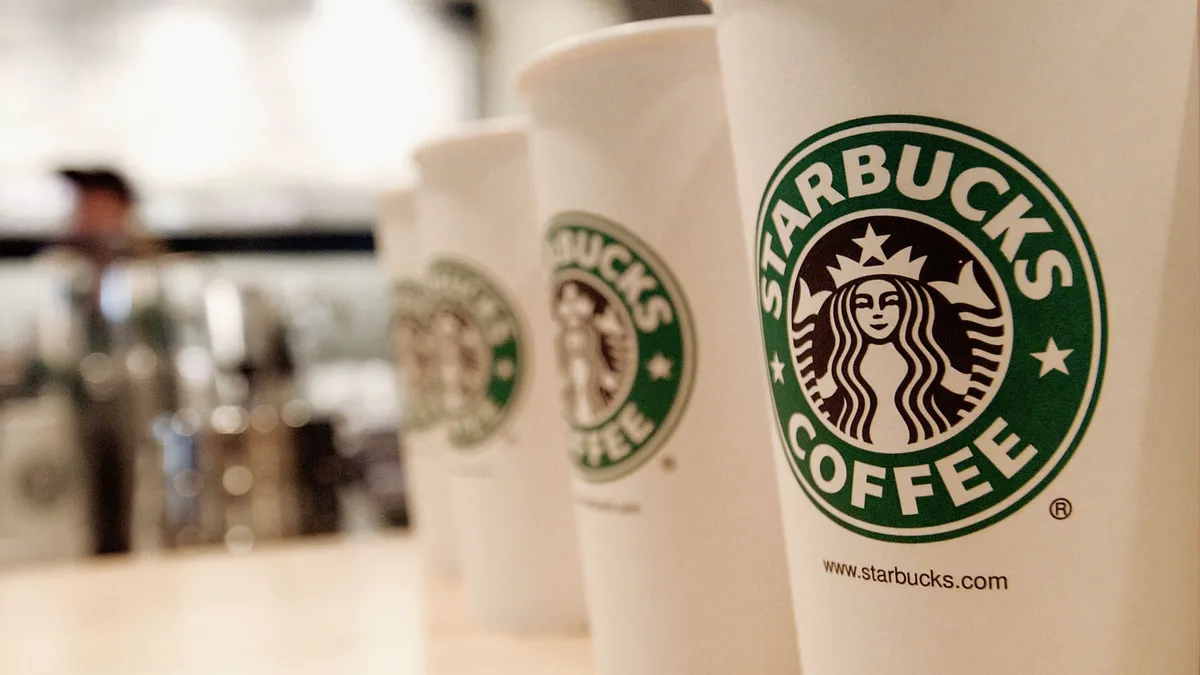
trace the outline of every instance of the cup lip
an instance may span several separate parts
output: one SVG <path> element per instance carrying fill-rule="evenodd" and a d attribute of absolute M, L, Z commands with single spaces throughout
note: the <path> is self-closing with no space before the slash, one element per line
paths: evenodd
<path fill-rule="evenodd" d="M 419 166 L 426 165 L 433 158 L 444 153 L 456 150 L 462 147 L 483 143 L 508 141 L 524 136 L 528 128 L 528 120 L 523 116 L 506 116 L 478 119 L 466 122 L 451 131 L 430 137 L 418 144 L 411 153 L 413 161 Z"/>
<path fill-rule="evenodd" d="M 701 35 L 711 36 L 715 29 L 715 18 L 710 14 L 699 14 L 629 22 L 592 31 L 554 43 L 538 52 L 519 66 L 513 81 L 517 94 L 527 97 L 537 81 L 549 73 L 579 59 L 591 57 L 618 48 L 624 48 L 641 43 L 669 39 L 691 39 Z"/>

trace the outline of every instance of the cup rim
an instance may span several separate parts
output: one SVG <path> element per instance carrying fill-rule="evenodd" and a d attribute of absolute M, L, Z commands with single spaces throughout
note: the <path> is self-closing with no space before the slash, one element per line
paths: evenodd
<path fill-rule="evenodd" d="M 528 120 L 523 116 L 506 116 L 478 119 L 466 122 L 451 131 L 429 137 L 417 145 L 411 152 L 412 159 L 419 166 L 427 164 L 432 157 L 458 148 L 464 145 L 472 145 L 485 142 L 508 141 L 524 135 L 528 128 Z"/>
<path fill-rule="evenodd" d="M 537 81 L 571 62 L 612 50 L 654 40 L 692 38 L 702 34 L 711 35 L 715 29 L 715 18 L 710 14 L 699 14 L 629 22 L 592 31 L 556 42 L 534 54 L 517 68 L 512 84 L 519 95 L 527 97 Z"/>

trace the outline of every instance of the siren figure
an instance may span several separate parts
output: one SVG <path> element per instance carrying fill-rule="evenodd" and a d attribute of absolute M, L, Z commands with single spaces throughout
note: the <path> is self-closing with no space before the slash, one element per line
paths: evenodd
<path fill-rule="evenodd" d="M 806 389 L 830 422 L 847 436 L 877 452 L 891 454 L 907 452 L 947 432 L 980 403 L 986 387 L 995 377 L 994 362 L 982 357 L 964 370 L 957 367 L 939 340 L 941 322 L 962 322 L 971 313 L 952 311 L 955 305 L 991 310 L 997 307 L 978 286 L 971 261 L 964 264 L 958 282 L 928 282 L 920 280 L 926 257 L 913 259 L 910 246 L 889 257 L 883 253 L 882 244 L 890 235 L 877 235 L 869 225 L 865 236 L 854 240 L 863 250 L 858 262 L 838 254 L 838 265 L 827 268 L 836 290 L 813 293 L 801 279 L 796 338 L 796 357 Z M 815 364 L 811 352 L 812 340 L 800 340 L 817 330 L 828 331 L 832 344 L 826 364 Z M 997 340 L 970 330 L 963 334 L 984 339 L 993 345 Z M 978 350 L 968 350 L 974 359 L 982 353 Z"/>
<path fill-rule="evenodd" d="M 609 412 L 608 408 L 621 384 L 620 355 L 628 337 L 616 317 L 608 311 L 597 318 L 595 302 L 582 291 L 578 283 L 571 282 L 566 285 L 555 308 L 555 317 L 561 328 L 557 343 L 560 369 L 565 376 L 564 396 L 568 417 L 578 425 L 588 427 L 602 423 Z M 613 361 L 611 365 L 605 353 L 606 345 Z"/>
<path fill-rule="evenodd" d="M 443 399 L 446 411 L 451 414 L 464 410 L 482 394 L 487 383 L 490 370 L 490 359 L 488 349 L 482 333 L 464 314 L 444 306 L 434 317 L 434 332 L 438 341 L 438 365 L 440 370 Z"/>
<path fill-rule="evenodd" d="M 428 327 L 415 318 L 405 317 L 394 322 L 393 339 L 394 351 L 406 394 L 416 396 L 430 391 L 431 379 L 435 377 L 436 356 L 431 349 Z"/>

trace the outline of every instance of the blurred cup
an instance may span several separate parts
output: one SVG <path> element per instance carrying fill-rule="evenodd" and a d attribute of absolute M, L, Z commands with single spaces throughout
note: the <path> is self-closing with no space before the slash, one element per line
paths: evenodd
<path fill-rule="evenodd" d="M 1195 62 L 1196 0 L 907 0 L 715 0 L 717 28 L 746 233 L 754 259 L 763 349 L 757 371 L 773 393 L 772 418 L 805 675 L 924 675 L 939 673 L 1054 675 L 1182 674 L 1196 672 L 1197 467 L 1197 218 Z"/>
<path fill-rule="evenodd" d="M 797 674 L 798 664 L 778 503 L 772 470 L 766 396 L 754 367 L 757 346 L 751 278 L 740 230 L 732 164 L 711 19 L 687 18 L 632 24 L 589 34 L 551 49 L 528 67 L 518 81 L 531 106 L 534 182 L 550 279 L 549 301 L 556 321 L 560 393 L 571 426 L 570 451 L 598 670 L 603 675 L 694 675 L 700 673 Z"/>
<path fill-rule="evenodd" d="M 553 328 L 544 298 L 527 157 L 527 138 L 523 123 L 512 119 L 482 122 L 419 148 L 414 156 L 423 177 L 416 205 L 431 255 L 425 278 L 434 294 L 433 336 L 437 349 L 446 424 L 453 449 L 449 466 L 460 526 L 464 583 L 471 612 L 488 628 L 515 631 L 562 632 L 584 629 L 586 621 L 575 523 L 570 504 L 567 460 L 560 452 L 566 437 L 554 376 Z"/>
<path fill-rule="evenodd" d="M 388 193 L 380 204 L 376 240 L 379 256 L 390 284 L 392 305 L 390 336 L 397 365 L 403 406 L 400 429 L 409 508 L 428 568 L 436 574 L 452 577 L 459 575 L 460 562 L 456 524 L 451 504 L 449 477 L 445 465 L 449 449 L 445 428 L 440 421 L 441 407 L 436 345 L 430 332 L 432 305 L 430 293 L 422 278 L 425 254 L 414 210 L 414 194 L 409 188 Z"/>

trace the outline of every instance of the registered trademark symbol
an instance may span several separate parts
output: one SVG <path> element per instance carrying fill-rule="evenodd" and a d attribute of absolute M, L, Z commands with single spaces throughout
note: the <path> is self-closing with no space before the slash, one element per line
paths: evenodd
<path fill-rule="evenodd" d="M 1064 498 L 1057 498 L 1050 503 L 1049 512 L 1054 519 L 1061 521 L 1070 518 L 1073 512 L 1073 506 L 1071 502 Z"/>
<path fill-rule="evenodd" d="M 661 466 L 663 471 L 667 473 L 672 473 L 676 468 L 676 460 L 672 457 L 668 456 L 661 459 Z"/>

